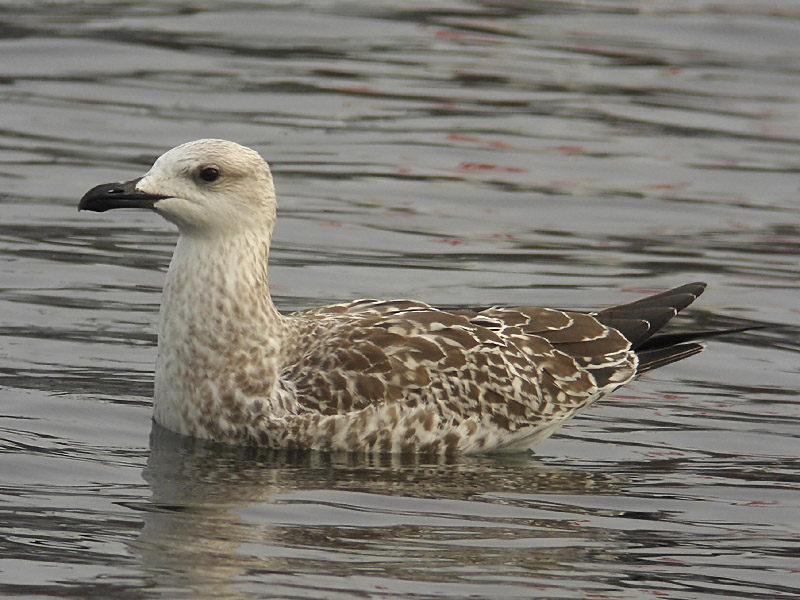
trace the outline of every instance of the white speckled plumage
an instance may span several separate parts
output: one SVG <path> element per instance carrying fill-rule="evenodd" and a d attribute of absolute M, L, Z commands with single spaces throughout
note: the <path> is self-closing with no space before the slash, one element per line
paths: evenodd
<path fill-rule="evenodd" d="M 146 175 L 129 183 L 98 186 L 85 195 L 79 208 L 98 211 L 124 207 L 149 207 L 179 227 L 180 236 L 167 276 L 161 309 L 154 406 L 154 419 L 169 429 L 188 435 L 232 443 L 326 450 L 446 453 L 524 450 L 543 440 L 581 410 L 642 372 L 699 352 L 702 346 L 684 339 L 659 345 L 652 334 L 701 293 L 704 284 L 690 284 L 631 304 L 587 314 L 539 308 L 492 308 L 480 311 L 442 311 L 416 301 L 360 300 L 284 315 L 275 308 L 268 290 L 267 265 L 277 205 L 269 167 L 255 151 L 223 140 L 200 140 L 174 148 L 158 159 Z"/>

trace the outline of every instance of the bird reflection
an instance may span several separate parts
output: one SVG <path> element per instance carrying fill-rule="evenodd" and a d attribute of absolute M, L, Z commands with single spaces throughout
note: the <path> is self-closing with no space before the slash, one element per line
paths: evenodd
<path fill-rule="evenodd" d="M 464 576 L 450 571 L 454 564 L 545 570 L 576 560 L 574 522 L 580 515 L 547 504 L 547 494 L 611 493 L 625 480 L 618 476 L 576 469 L 554 469 L 529 454 L 493 457 L 427 457 L 415 455 L 366 455 L 268 450 L 263 448 L 230 446 L 178 435 L 154 424 L 151 434 L 151 452 L 143 475 L 152 490 L 150 502 L 133 507 L 143 512 L 144 527 L 133 548 L 159 585 L 189 590 L 196 595 L 232 598 L 247 597 L 247 581 L 271 581 L 278 595 L 297 594 L 297 588 L 340 586 L 342 577 L 364 575 L 444 581 Z M 531 537 L 541 541 L 533 551 L 517 552 L 514 539 L 531 545 Z M 578 548 L 578 555 L 597 551 L 591 545 Z M 486 544 L 496 546 L 487 554 Z M 320 579 L 307 580 L 309 573 Z"/>

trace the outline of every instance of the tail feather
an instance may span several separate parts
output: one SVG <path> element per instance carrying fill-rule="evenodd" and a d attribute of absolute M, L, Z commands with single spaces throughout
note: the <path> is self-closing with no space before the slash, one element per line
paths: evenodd
<path fill-rule="evenodd" d="M 640 352 L 674 346 L 698 340 L 702 340 L 718 336 L 765 328 L 766 327 L 757 325 L 717 330 L 709 330 L 693 332 L 682 332 L 656 335 L 650 338 L 645 342 L 635 347 L 636 352 Z"/>
<path fill-rule="evenodd" d="M 636 353 L 639 360 L 636 371 L 638 375 L 687 358 L 703 351 L 704 345 L 697 343 L 690 343 L 648 350 Z"/>
<path fill-rule="evenodd" d="M 594 315 L 600 322 L 619 331 L 629 340 L 635 350 L 648 340 L 680 311 L 687 307 L 702 294 L 706 287 L 704 282 L 694 282 L 629 303 L 608 308 L 599 312 Z"/>
<path fill-rule="evenodd" d="M 758 326 L 741 327 L 713 331 L 685 332 L 658 334 L 659 330 L 704 292 L 706 284 L 701 282 L 688 284 L 626 304 L 608 308 L 593 314 L 598 321 L 619 331 L 630 343 L 639 360 L 637 375 L 683 359 L 701 352 L 704 346 L 695 340 L 762 328 Z"/>

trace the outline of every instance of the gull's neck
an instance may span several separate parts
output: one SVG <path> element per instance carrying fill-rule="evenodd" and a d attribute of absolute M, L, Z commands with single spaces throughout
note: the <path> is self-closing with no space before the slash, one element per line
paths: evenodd
<path fill-rule="evenodd" d="M 268 290 L 267 266 L 271 234 L 267 231 L 239 231 L 235 235 L 216 236 L 181 234 L 168 271 L 161 307 L 159 337 L 159 353 L 156 371 L 155 419 L 163 425 L 186 434 L 212 437 L 215 428 L 235 427 L 231 414 L 238 415 L 252 400 L 268 398 L 274 390 L 279 368 L 283 319 L 274 306 Z"/>
<path fill-rule="evenodd" d="M 240 321 L 244 317 L 252 319 L 261 318 L 272 320 L 280 318 L 269 293 L 267 268 L 271 235 L 268 231 L 264 232 L 247 230 L 233 235 L 210 236 L 194 234 L 182 234 L 179 238 L 168 271 L 162 303 L 162 327 L 164 316 L 168 316 L 176 303 L 185 300 L 192 302 L 192 313 L 211 312 L 203 315 L 203 319 L 210 316 L 224 318 L 233 316 Z M 238 313 L 246 308 L 250 310 L 245 316 Z"/>

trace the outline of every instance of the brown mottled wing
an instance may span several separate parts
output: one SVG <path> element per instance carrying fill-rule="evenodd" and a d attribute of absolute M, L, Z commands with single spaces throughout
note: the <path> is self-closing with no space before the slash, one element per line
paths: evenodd
<path fill-rule="evenodd" d="M 304 348 L 295 351 L 283 373 L 286 379 L 294 381 L 299 401 L 309 409 L 326 414 L 345 413 L 386 401 L 420 402 L 428 389 L 439 388 L 442 381 L 450 379 L 454 388 L 444 395 L 469 394 L 467 386 L 456 385 L 460 371 L 466 364 L 469 352 L 482 344 L 502 344 L 497 335 L 489 331 L 477 331 L 465 317 L 434 309 L 425 304 L 409 301 L 384 302 L 369 300 L 361 300 L 353 303 L 330 306 L 294 314 L 301 330 L 296 332 L 296 338 L 304 340 Z"/>
<path fill-rule="evenodd" d="M 426 308 L 425 304 L 409 301 L 383 302 L 376 300 L 359 300 L 354 302 L 321 307 L 293 314 L 294 329 L 291 333 L 291 338 L 284 341 L 285 365 L 280 376 L 295 385 L 298 402 L 308 410 L 326 415 L 352 412 L 380 402 L 397 400 L 401 397 L 400 388 L 391 383 L 398 366 L 386 350 L 400 341 L 400 337 L 379 325 L 386 315 Z M 410 384 L 418 376 L 415 372 L 405 371 L 405 382 Z"/>
<path fill-rule="evenodd" d="M 347 412 L 382 402 L 393 401 L 412 406 L 421 403 L 436 407 L 442 417 L 456 421 L 476 414 L 507 430 L 515 430 L 528 425 L 566 418 L 599 397 L 608 386 L 615 387 L 634 376 L 634 360 L 625 337 L 589 316 L 545 309 L 491 309 L 477 313 L 455 313 L 436 310 L 422 303 L 362 301 L 295 314 L 303 330 L 297 337 L 310 341 L 288 364 L 283 376 L 295 382 L 298 397 L 308 409 L 328 414 Z"/>
<path fill-rule="evenodd" d="M 574 381 L 587 376 L 593 383 L 596 393 L 602 394 L 632 379 L 635 360 L 629 342 L 620 332 L 601 323 L 591 315 L 543 308 L 524 308 L 514 309 L 492 308 L 477 314 L 473 321 L 479 323 L 484 322 L 491 327 L 490 321 L 495 320 L 494 328 L 504 335 L 529 337 L 546 341 L 553 348 L 553 357 L 544 351 L 537 361 L 560 390 L 567 394 L 574 393 L 575 389 Z"/>
<path fill-rule="evenodd" d="M 282 380 L 294 387 L 295 396 L 302 409 L 325 415 L 342 414 L 390 401 L 411 408 L 424 404 L 426 414 L 437 414 L 440 422 L 455 425 L 469 418 L 492 423 L 501 430 L 514 431 L 531 426 L 535 432 L 560 423 L 641 372 L 699 353 L 701 346 L 693 342 L 696 334 L 654 334 L 701 293 L 705 284 L 685 285 L 638 301 L 589 314 L 538 308 L 492 308 L 481 311 L 441 311 L 419 302 L 362 300 L 294 314 L 284 342 Z"/>

